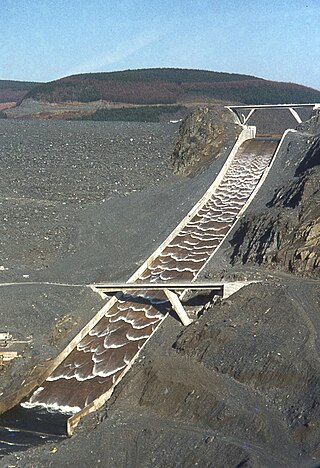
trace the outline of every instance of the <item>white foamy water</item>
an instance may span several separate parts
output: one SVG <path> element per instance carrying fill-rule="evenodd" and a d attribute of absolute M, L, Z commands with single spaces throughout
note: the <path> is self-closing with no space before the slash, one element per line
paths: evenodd
<path fill-rule="evenodd" d="M 167 311 L 162 308 L 167 299 L 162 292 L 136 291 L 132 294 L 126 293 L 89 332 L 72 352 L 55 370 L 43 385 L 31 397 L 26 407 L 40 406 L 65 412 L 76 412 L 113 387 L 143 346 L 166 316 Z M 243 145 L 235 156 L 228 170 L 210 198 L 202 205 L 198 211 L 140 276 L 140 281 L 157 282 L 164 282 L 172 280 L 183 281 L 193 281 L 207 262 L 212 256 L 234 224 L 240 211 L 257 185 L 277 146 L 277 142 L 263 141 L 250 141 Z"/>

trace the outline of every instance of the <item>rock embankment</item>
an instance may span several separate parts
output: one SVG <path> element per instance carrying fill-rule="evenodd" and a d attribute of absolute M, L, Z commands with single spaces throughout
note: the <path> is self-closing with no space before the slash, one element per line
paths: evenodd
<path fill-rule="evenodd" d="M 230 111 L 221 106 L 207 107 L 200 108 L 189 115 L 182 122 L 179 132 L 179 137 L 174 150 L 171 160 L 172 167 L 175 174 L 186 176 L 191 176 L 198 172 L 204 167 L 208 166 L 213 160 L 218 158 L 223 148 L 236 140 L 242 129 L 240 125 L 237 123 L 236 118 Z"/>
<path fill-rule="evenodd" d="M 306 144 L 306 152 L 301 154 L 298 160 L 293 179 L 285 185 L 278 187 L 276 193 L 268 203 L 262 213 L 256 213 L 245 216 L 231 242 L 233 246 L 232 259 L 232 264 L 257 264 L 266 266 L 270 268 L 316 278 L 320 278 L 320 159 L 320 134 L 319 115 L 315 115 L 308 124 L 301 125 L 300 132 L 309 134 Z M 287 151 L 290 157 L 290 145 Z"/>
<path fill-rule="evenodd" d="M 319 349 L 316 338 L 317 304 L 319 297 L 319 285 L 311 281 L 306 290 L 297 292 L 296 284 L 280 285 L 252 285 L 207 312 L 199 321 L 188 328 L 177 341 L 175 347 L 183 357 L 196 361 L 226 382 L 230 378 L 234 387 L 234 396 L 239 385 L 247 389 L 247 398 L 242 399 L 242 410 L 237 409 L 237 415 L 244 413 L 236 424 L 237 430 L 244 424 L 246 435 L 253 431 L 249 438 L 259 444 L 268 444 L 269 456 L 277 445 L 278 430 L 288 436 L 304 454 L 320 457 L 319 433 L 319 406 L 318 402 L 319 384 Z M 229 406 L 229 397 L 224 397 L 219 405 L 215 404 L 216 411 L 214 427 L 218 428 L 222 420 L 231 422 L 234 417 Z M 254 408 L 246 414 L 245 409 L 254 394 L 257 400 Z M 274 424 L 273 436 L 268 430 Z M 218 400 L 219 389 L 214 392 Z M 214 415 L 212 409 L 208 414 Z M 287 449 L 292 444 L 287 443 Z M 231 433 L 236 434 L 236 429 Z"/>

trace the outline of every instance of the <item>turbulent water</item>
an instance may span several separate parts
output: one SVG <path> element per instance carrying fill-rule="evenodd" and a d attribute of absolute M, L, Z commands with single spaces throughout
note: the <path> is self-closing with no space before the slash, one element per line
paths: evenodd
<path fill-rule="evenodd" d="M 41 407 L 68 412 L 77 412 L 115 385 L 140 350 L 166 316 L 165 304 L 166 298 L 162 294 L 143 291 L 136 291 L 124 295 L 88 333 L 71 353 L 51 375 L 43 385 L 35 391 L 25 407 Z M 154 261 L 140 276 L 141 281 L 157 282 L 194 280 L 204 265 L 211 257 L 235 222 L 237 216 L 255 188 L 275 151 L 279 141 L 258 139 L 245 142 L 240 148 L 223 178 L 210 197 Z"/>

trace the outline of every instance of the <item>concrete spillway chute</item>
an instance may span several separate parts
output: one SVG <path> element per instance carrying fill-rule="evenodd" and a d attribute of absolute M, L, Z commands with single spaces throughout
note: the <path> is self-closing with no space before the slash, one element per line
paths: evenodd
<path fill-rule="evenodd" d="M 111 395 L 115 387 L 129 370 L 144 346 L 168 314 L 161 306 L 169 301 L 185 325 L 191 323 L 176 292 L 179 286 L 175 281 L 184 282 L 183 289 L 192 289 L 190 283 L 194 283 L 202 269 L 215 253 L 241 214 L 251 201 L 267 173 L 278 150 L 279 139 L 255 138 L 255 128 L 245 126 L 221 171 L 204 195 L 167 238 L 135 273 L 128 281 L 137 290 L 135 294 L 119 295 L 113 298 L 98 312 L 50 365 L 38 380 L 33 382 L 18 395 L 14 396 L 15 402 L 38 387 L 24 405 L 28 408 L 40 406 L 48 409 L 67 408 L 73 415 L 68 421 L 68 433 L 71 434 L 81 417 L 99 408 Z M 129 290 L 129 284 L 120 286 Z M 158 283 L 161 290 L 156 292 Z"/>

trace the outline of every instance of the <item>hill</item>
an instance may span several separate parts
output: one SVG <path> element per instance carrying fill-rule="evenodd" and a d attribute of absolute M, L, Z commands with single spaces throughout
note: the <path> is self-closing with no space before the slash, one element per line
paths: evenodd
<path fill-rule="evenodd" d="M 0 103 L 17 102 L 21 100 L 34 86 L 39 84 L 39 83 L 23 81 L 4 80 L 0 80 Z"/>
<path fill-rule="evenodd" d="M 263 104 L 264 103 L 307 102 L 320 101 L 320 91 L 297 84 L 270 81 L 248 75 L 198 70 L 167 68 L 131 70 L 113 72 L 78 74 L 35 86 L 25 95 L 23 99 L 31 98 L 37 101 L 54 102 L 89 102 L 101 100 L 116 103 L 123 103 L 137 105 L 175 104 L 192 102 L 213 101 L 221 101 Z"/>

